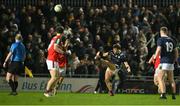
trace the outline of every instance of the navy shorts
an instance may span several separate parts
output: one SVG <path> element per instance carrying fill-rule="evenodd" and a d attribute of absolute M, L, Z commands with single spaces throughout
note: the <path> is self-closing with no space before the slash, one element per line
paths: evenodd
<path fill-rule="evenodd" d="M 12 61 L 9 65 L 9 67 L 8 72 L 12 74 L 21 75 L 19 74 L 24 73 L 24 68 L 25 70 L 24 64 L 21 62 Z"/>

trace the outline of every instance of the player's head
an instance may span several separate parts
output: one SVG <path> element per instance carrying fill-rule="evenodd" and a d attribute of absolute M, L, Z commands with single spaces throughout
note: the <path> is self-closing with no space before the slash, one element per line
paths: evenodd
<path fill-rule="evenodd" d="M 22 34 L 18 34 L 15 36 L 15 40 L 18 41 L 22 41 L 23 39 L 21 35 Z"/>
<path fill-rule="evenodd" d="M 57 26 L 56 28 L 56 32 L 62 34 L 64 30 L 64 27 L 62 26 Z"/>
<path fill-rule="evenodd" d="M 160 34 L 163 35 L 168 35 L 168 28 L 166 27 L 161 27 L 160 30 Z"/>
<path fill-rule="evenodd" d="M 116 53 L 121 49 L 121 46 L 118 44 L 114 44 L 113 47 L 113 52 Z"/>

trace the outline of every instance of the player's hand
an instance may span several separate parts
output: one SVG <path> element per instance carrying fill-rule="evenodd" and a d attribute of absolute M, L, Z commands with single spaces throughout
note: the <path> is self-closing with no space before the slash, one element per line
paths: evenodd
<path fill-rule="evenodd" d="M 100 52 L 97 52 L 96 57 L 95 55 L 94 59 L 99 59 L 100 57 Z"/>
<path fill-rule="evenodd" d="M 150 64 L 154 64 L 155 63 L 154 54 L 147 63 Z"/>
<path fill-rule="evenodd" d="M 130 67 L 127 67 L 127 72 L 130 73 L 131 73 L 131 71 Z"/>
<path fill-rule="evenodd" d="M 71 55 L 71 53 L 72 55 L 71 50 L 68 50 L 63 53 L 66 55 Z"/>
<path fill-rule="evenodd" d="M 4 62 L 3 65 L 4 68 L 6 68 L 7 64 L 7 62 Z"/>

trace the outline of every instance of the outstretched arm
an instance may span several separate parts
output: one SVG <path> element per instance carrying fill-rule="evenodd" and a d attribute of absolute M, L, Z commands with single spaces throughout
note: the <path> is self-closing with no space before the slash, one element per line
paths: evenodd
<path fill-rule="evenodd" d="M 131 69 L 128 63 L 129 62 L 124 62 L 124 64 L 128 72 L 131 72 Z"/>

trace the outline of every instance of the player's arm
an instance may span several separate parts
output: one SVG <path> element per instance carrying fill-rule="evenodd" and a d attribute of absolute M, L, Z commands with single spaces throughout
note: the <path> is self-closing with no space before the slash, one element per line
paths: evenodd
<path fill-rule="evenodd" d="M 7 63 L 13 54 L 13 53 L 15 50 L 15 46 L 12 44 L 9 52 L 4 62 L 3 67 L 6 67 Z"/>
<path fill-rule="evenodd" d="M 157 46 L 157 48 L 153 59 L 154 61 L 157 57 L 158 56 L 160 55 L 161 51 L 161 46 Z"/>
<path fill-rule="evenodd" d="M 179 63 L 176 61 L 178 61 L 179 53 L 177 47 L 175 49 L 175 53 L 174 51 L 175 55 L 175 62 Z"/>
<path fill-rule="evenodd" d="M 105 53 L 103 53 L 103 57 L 107 57 L 109 53 L 107 52 Z"/>
<path fill-rule="evenodd" d="M 148 62 L 149 64 L 154 63 L 154 55 L 152 55 L 152 56 L 149 60 Z"/>
<path fill-rule="evenodd" d="M 63 46 L 65 49 L 66 51 L 70 43 L 69 39 L 67 39 L 66 38 L 65 43 Z"/>
<path fill-rule="evenodd" d="M 159 39 L 158 38 L 156 51 L 153 58 L 153 61 L 155 61 L 155 60 L 159 55 L 160 57 L 161 52 L 161 48 L 163 45 L 162 41 L 163 40 Z"/>
<path fill-rule="evenodd" d="M 54 45 L 54 50 L 59 53 L 64 54 L 65 54 L 65 53 L 62 48 L 63 47 L 60 47 L 59 43 L 60 45 L 60 39 L 57 39 Z"/>
<path fill-rule="evenodd" d="M 104 53 L 103 53 L 99 51 L 96 53 L 95 59 L 97 59 L 103 57 L 107 57 L 108 56 L 108 52 Z"/>
<path fill-rule="evenodd" d="M 128 72 L 131 72 L 131 69 L 128 63 L 129 62 L 124 62 L 124 64 Z"/>
<path fill-rule="evenodd" d="M 12 52 L 10 51 L 7 56 L 4 62 L 3 67 L 5 68 L 7 64 L 7 63 L 12 55 Z"/>

